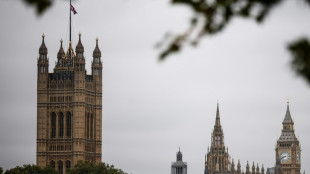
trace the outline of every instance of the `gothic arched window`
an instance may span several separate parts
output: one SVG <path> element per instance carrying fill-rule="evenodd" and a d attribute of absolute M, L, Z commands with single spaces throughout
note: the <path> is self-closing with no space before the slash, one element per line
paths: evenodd
<path fill-rule="evenodd" d="M 71 127 L 72 123 L 72 117 L 70 112 L 67 112 L 66 125 L 67 130 L 66 131 L 67 137 L 71 137 L 71 133 L 72 125 Z"/>
<path fill-rule="evenodd" d="M 51 138 L 55 138 L 56 134 L 56 114 L 54 111 L 51 115 Z"/>
<path fill-rule="evenodd" d="M 64 133 L 64 116 L 62 112 L 60 112 L 59 115 L 59 136 L 62 137 L 63 137 Z"/>
<path fill-rule="evenodd" d="M 71 163 L 68 159 L 66 162 L 66 170 L 69 170 L 71 167 Z"/>
<path fill-rule="evenodd" d="M 59 174 L 63 174 L 63 162 L 62 161 L 58 161 L 58 170 Z"/>
<path fill-rule="evenodd" d="M 53 161 L 50 161 L 50 164 L 53 169 L 55 169 L 55 161 L 51 160 Z"/>

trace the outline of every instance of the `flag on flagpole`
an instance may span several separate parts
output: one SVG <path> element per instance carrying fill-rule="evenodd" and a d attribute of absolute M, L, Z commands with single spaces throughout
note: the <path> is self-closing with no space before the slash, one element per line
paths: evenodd
<path fill-rule="evenodd" d="M 70 4 L 71 8 L 71 11 L 74 13 L 72 14 L 77 14 L 77 12 L 73 6 L 74 5 Z"/>

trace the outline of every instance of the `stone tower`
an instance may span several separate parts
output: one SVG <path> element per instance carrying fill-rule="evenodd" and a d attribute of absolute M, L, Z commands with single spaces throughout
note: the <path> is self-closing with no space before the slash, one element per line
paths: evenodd
<path fill-rule="evenodd" d="M 294 123 L 291 116 L 289 106 L 289 102 L 287 102 L 287 109 L 284 120 L 283 119 L 282 126 L 282 131 L 281 135 L 278 140 L 277 143 L 275 151 L 276 151 L 276 162 L 275 173 L 280 174 L 300 174 L 301 162 L 301 148 L 298 140 L 295 135 L 294 127 Z"/>
<path fill-rule="evenodd" d="M 71 41 L 65 54 L 61 41 L 56 64 L 52 73 L 48 73 L 49 63 L 47 56 L 47 48 L 44 41 L 44 34 L 42 37 L 42 43 L 39 49 L 39 57 L 37 61 L 38 70 L 37 79 L 37 150 L 36 161 L 37 165 L 42 167 L 50 165 L 57 170 L 61 174 L 76 164 L 78 160 L 88 161 L 93 163 L 97 163 L 101 162 L 102 122 L 102 71 L 101 52 L 98 46 L 98 39 L 96 39 L 96 46 L 93 52 L 92 71 L 89 76 L 86 72 L 85 65 L 84 48 L 81 41 L 81 34 L 79 34 L 79 40 L 74 53 Z"/>
<path fill-rule="evenodd" d="M 217 104 L 216 118 L 214 128 L 212 135 L 211 146 L 210 151 L 208 148 L 207 158 L 205 161 L 205 174 L 223 173 L 227 173 L 231 170 L 230 169 L 229 155 L 226 148 L 225 149 L 224 140 L 224 134 L 221 125 L 220 121 L 219 104 Z"/>
<path fill-rule="evenodd" d="M 176 162 L 173 162 L 171 166 L 171 174 L 187 174 L 187 163 L 182 161 L 182 153 L 180 151 L 180 147 L 176 157 Z"/>

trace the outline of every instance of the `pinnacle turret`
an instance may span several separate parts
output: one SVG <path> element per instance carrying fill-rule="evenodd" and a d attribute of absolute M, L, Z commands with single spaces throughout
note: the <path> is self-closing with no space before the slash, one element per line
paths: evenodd
<path fill-rule="evenodd" d="M 96 38 L 96 46 L 93 52 L 93 57 L 96 58 L 100 58 L 101 56 L 101 52 L 98 45 L 98 38 Z"/>
<path fill-rule="evenodd" d="M 234 173 L 235 173 L 235 168 L 234 159 L 232 159 L 231 168 L 231 172 Z"/>
<path fill-rule="evenodd" d="M 63 58 L 63 57 L 65 54 L 63 47 L 63 40 L 61 39 L 60 41 L 61 45 L 60 43 L 60 48 L 58 52 L 57 57 L 59 59 Z"/>
<path fill-rule="evenodd" d="M 238 160 L 237 169 L 237 174 L 241 174 L 241 167 L 240 160 Z"/>
<path fill-rule="evenodd" d="M 246 174 L 250 174 L 250 167 L 248 162 L 247 160 L 246 170 Z"/>
<path fill-rule="evenodd" d="M 42 37 L 42 41 L 41 45 L 39 49 L 39 54 L 42 55 L 46 55 L 47 53 L 47 48 L 44 41 L 45 36 L 43 33 Z"/>
<path fill-rule="evenodd" d="M 84 48 L 81 41 L 81 33 L 79 33 L 79 40 L 77 45 L 76 46 L 76 53 L 78 54 L 79 53 L 83 53 L 84 52 Z"/>
<path fill-rule="evenodd" d="M 255 174 L 255 165 L 253 161 L 252 170 L 252 174 Z"/>

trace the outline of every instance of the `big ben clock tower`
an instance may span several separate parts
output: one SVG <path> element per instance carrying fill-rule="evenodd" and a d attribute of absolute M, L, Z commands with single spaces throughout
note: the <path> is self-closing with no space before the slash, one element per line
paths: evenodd
<path fill-rule="evenodd" d="M 287 102 L 287 109 L 285 117 L 282 123 L 282 132 L 277 142 L 276 149 L 276 173 L 279 174 L 300 174 L 301 162 L 301 150 L 299 142 L 295 135 L 294 128 L 294 123 L 291 116 L 289 108 L 289 102 Z"/>

